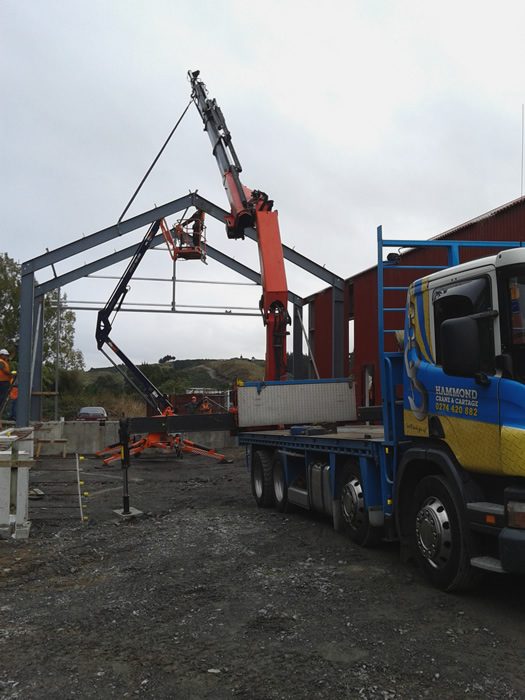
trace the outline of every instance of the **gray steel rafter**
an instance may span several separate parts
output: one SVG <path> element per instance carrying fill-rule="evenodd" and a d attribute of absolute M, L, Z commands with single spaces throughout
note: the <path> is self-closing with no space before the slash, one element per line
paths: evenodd
<path fill-rule="evenodd" d="M 345 292 L 345 282 L 342 278 L 289 247 L 282 244 L 284 258 L 327 283 L 332 287 L 332 375 L 341 378 L 344 374 L 344 347 L 343 343 L 345 332 L 344 298 Z M 225 224 L 228 212 L 195 193 L 194 198 L 194 205 Z M 252 228 L 245 228 L 244 235 L 252 240 L 257 241 L 257 232 Z"/>
<path fill-rule="evenodd" d="M 182 211 L 193 205 L 195 194 L 191 193 L 178 199 L 138 215 L 102 230 L 84 237 L 27 261 L 22 264 L 22 275 L 33 272 L 85 251 L 96 246 L 107 242 L 177 212 Z"/>

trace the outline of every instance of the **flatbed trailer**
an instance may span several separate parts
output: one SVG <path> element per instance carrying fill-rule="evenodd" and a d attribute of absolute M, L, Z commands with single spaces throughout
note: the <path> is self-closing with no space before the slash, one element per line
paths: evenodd
<path fill-rule="evenodd" d="M 470 588 L 484 571 L 525 574 L 525 251 L 517 241 L 459 241 L 439 238 L 431 241 L 384 240 L 378 228 L 378 318 L 382 425 L 357 424 L 355 412 L 346 425 L 325 425 L 317 400 L 315 425 L 281 420 L 292 415 L 295 400 L 298 415 L 306 415 L 301 383 L 271 389 L 276 408 L 274 426 L 287 429 L 268 429 L 268 401 L 264 401 L 265 386 L 247 387 L 247 398 L 239 401 L 239 444 L 246 447 L 253 496 L 259 507 L 275 507 L 281 512 L 294 505 L 330 516 L 337 531 L 344 531 L 360 546 L 370 546 L 381 540 L 400 540 L 402 559 L 414 558 L 433 585 L 448 591 Z M 399 248 L 442 247 L 448 252 L 448 265 L 413 265 L 399 253 Z M 465 248 L 501 251 L 486 258 L 471 250 L 462 264 L 461 251 Z M 402 315 L 404 330 L 397 329 L 388 320 Z M 259 405 L 266 418 L 258 430 L 255 419 Z M 331 410 L 329 387 L 324 387 L 326 407 Z M 398 251 L 383 260 L 385 247 Z M 391 277 L 401 270 L 402 282 L 397 284 Z M 333 391 L 341 391 L 343 379 L 333 384 Z M 401 306 L 400 293 L 406 295 L 406 304 Z"/>

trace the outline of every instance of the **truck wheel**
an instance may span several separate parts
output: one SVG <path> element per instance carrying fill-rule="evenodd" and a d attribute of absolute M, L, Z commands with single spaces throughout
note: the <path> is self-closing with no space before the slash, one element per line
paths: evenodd
<path fill-rule="evenodd" d="M 273 473 L 272 454 L 269 450 L 258 450 L 254 452 L 251 468 L 251 483 L 253 496 L 258 506 L 267 508 L 274 505 Z"/>
<path fill-rule="evenodd" d="M 361 478 L 359 465 L 352 462 L 342 469 L 338 491 L 340 495 L 339 499 L 333 501 L 333 524 L 335 530 L 345 532 L 353 542 L 363 547 L 374 547 L 380 540 L 380 530 L 371 526 L 369 522 L 368 513 L 365 506 L 363 490 L 361 484 Z"/>
<path fill-rule="evenodd" d="M 288 491 L 283 463 L 281 458 L 278 454 L 273 461 L 273 485 L 274 501 L 276 509 L 280 512 L 286 512 L 288 508 L 288 496 L 287 491 Z"/>
<path fill-rule="evenodd" d="M 459 503 L 459 498 L 444 477 L 437 475 L 431 475 L 422 479 L 415 489 L 413 505 L 410 518 L 410 531 L 412 551 L 419 565 L 426 577 L 434 586 L 447 591 L 459 590 L 472 587 L 479 578 L 478 572 L 470 566 L 470 549 L 469 531 L 463 520 Z"/>

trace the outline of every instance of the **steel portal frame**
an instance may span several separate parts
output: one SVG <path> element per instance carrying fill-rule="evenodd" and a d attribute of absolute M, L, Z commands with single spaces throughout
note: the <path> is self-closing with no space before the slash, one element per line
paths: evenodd
<path fill-rule="evenodd" d="M 35 275 L 38 271 L 122 236 L 156 221 L 194 206 L 223 223 L 229 215 L 227 211 L 194 192 L 147 211 L 24 262 L 21 267 L 20 332 L 18 374 L 19 395 L 17 411 L 17 426 L 23 426 L 39 418 L 41 397 L 34 394 L 41 385 L 42 367 L 43 310 L 44 294 L 131 257 L 137 248 L 136 244 L 128 247 L 36 285 Z M 342 376 L 343 360 L 342 354 L 344 326 L 344 280 L 283 244 L 284 258 L 333 286 L 333 340 L 333 377 Z M 288 299 L 293 305 L 293 355 L 297 378 L 303 374 L 302 361 L 302 331 L 303 299 L 289 290 Z M 259 285 L 261 281 L 261 274 L 207 244 L 207 254 L 213 259 Z M 153 239 L 151 248 L 159 247 L 164 241 L 163 235 L 159 234 Z M 256 242 L 257 236 L 255 229 L 247 228 L 244 235 Z"/>

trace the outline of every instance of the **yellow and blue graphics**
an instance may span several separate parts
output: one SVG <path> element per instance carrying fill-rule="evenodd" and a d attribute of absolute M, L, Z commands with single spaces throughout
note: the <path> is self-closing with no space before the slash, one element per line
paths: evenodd
<path fill-rule="evenodd" d="M 440 439 L 448 445 L 464 469 L 486 473 L 525 476 L 525 386 L 519 382 L 496 375 L 488 375 L 486 383 L 480 384 L 473 378 L 446 375 L 436 363 L 430 332 L 430 295 L 427 281 L 421 280 L 409 286 L 404 341 L 404 431 L 407 436 Z"/>

